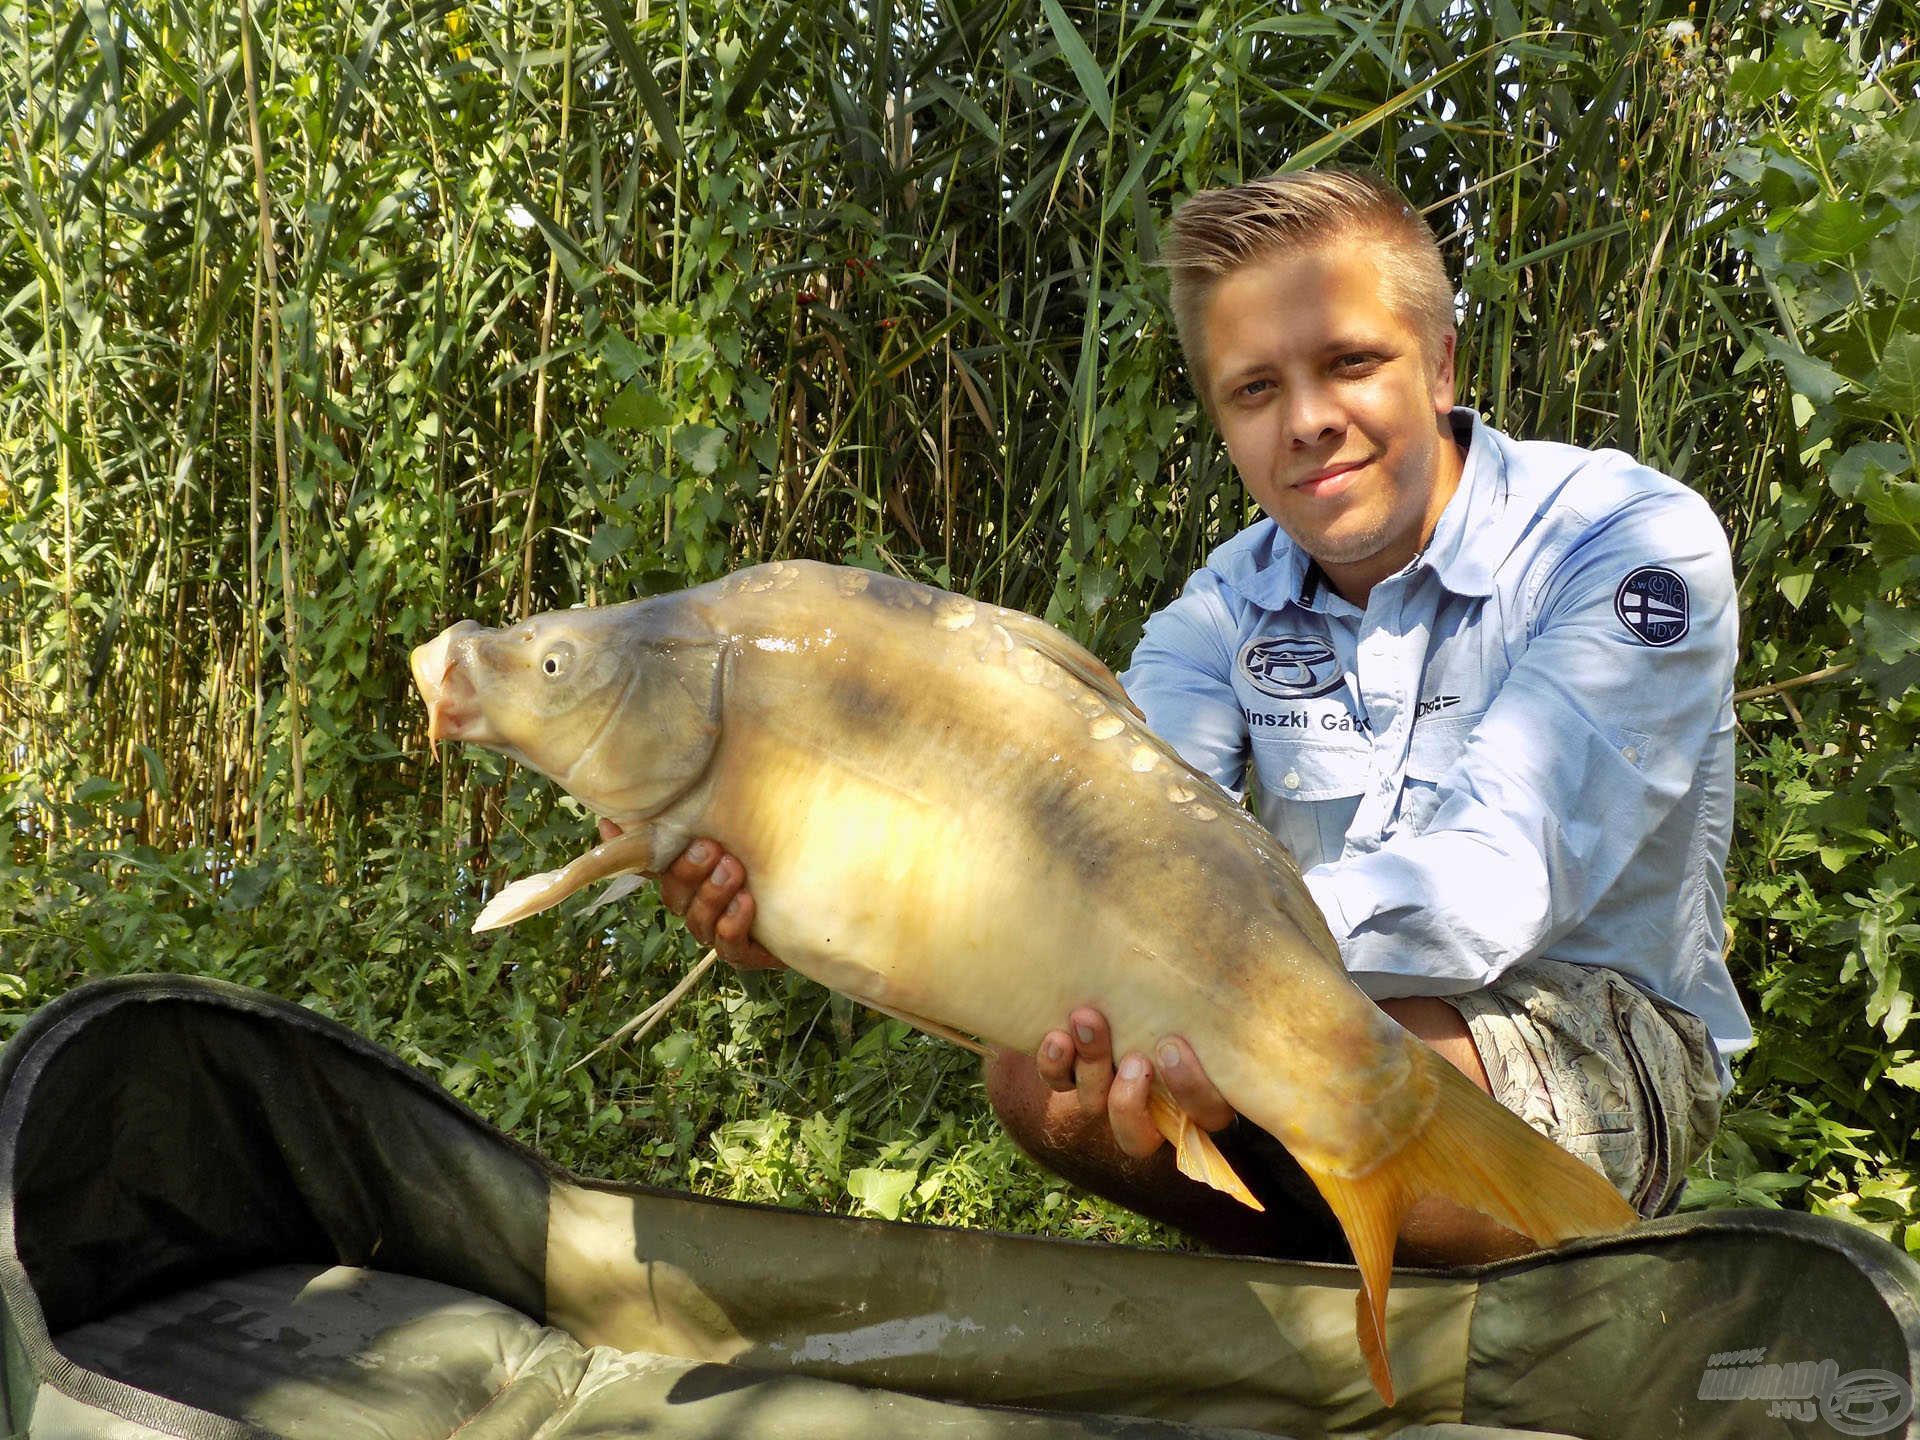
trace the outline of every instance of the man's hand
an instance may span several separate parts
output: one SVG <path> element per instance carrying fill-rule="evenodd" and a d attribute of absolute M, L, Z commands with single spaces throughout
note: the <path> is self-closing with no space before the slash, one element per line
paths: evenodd
<path fill-rule="evenodd" d="M 659 889 L 666 908 L 683 917 L 699 943 L 713 947 L 726 963 L 740 970 L 780 968 L 784 963 L 751 938 L 755 901 L 745 887 L 746 879 L 743 864 L 711 839 L 700 838 L 691 843 L 658 878 Z M 619 827 L 604 820 L 599 823 L 603 841 L 620 833 Z"/>
<path fill-rule="evenodd" d="M 1151 1117 L 1147 1099 L 1157 1064 L 1161 1080 L 1179 1107 L 1205 1131 L 1216 1131 L 1231 1123 L 1235 1113 L 1207 1076 L 1183 1037 L 1165 1037 L 1155 1048 L 1155 1061 L 1135 1051 L 1120 1059 L 1117 1073 L 1112 1059 L 1110 1031 L 1101 1012 L 1084 1007 L 1070 1014 L 1067 1029 L 1047 1032 L 1035 1057 L 1036 1073 L 1057 1093 L 1077 1092 L 1082 1112 L 1093 1119 L 1105 1113 L 1118 1148 L 1133 1158 L 1147 1158 L 1164 1142 Z"/>

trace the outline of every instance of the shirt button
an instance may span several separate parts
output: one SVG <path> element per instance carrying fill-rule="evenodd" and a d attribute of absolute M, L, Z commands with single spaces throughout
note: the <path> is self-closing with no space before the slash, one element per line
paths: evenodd
<path fill-rule="evenodd" d="M 1300 779 L 1296 771 L 1289 771 L 1283 778 L 1282 782 L 1285 788 L 1292 790 L 1299 789 Z"/>
<path fill-rule="evenodd" d="M 1636 747 L 1628 746 L 1621 752 L 1623 757 L 1631 764 L 1637 764 L 1639 760 L 1639 753 Z"/>

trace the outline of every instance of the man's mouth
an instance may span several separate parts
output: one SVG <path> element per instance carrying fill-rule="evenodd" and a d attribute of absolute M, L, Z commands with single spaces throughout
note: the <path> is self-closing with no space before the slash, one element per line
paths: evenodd
<path fill-rule="evenodd" d="M 1336 489 L 1341 478 L 1369 464 L 1368 459 L 1361 458 L 1328 466 L 1314 472 L 1295 482 L 1292 487 L 1310 496 Z"/>

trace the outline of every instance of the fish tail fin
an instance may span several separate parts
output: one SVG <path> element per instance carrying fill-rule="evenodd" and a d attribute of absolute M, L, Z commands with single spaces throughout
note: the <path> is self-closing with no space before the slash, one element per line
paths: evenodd
<path fill-rule="evenodd" d="M 1395 1240 L 1408 1209 L 1426 1195 L 1442 1195 L 1546 1246 L 1581 1236 L 1612 1233 L 1635 1223 L 1640 1216 L 1600 1173 L 1550 1141 L 1492 1099 L 1460 1071 L 1424 1045 L 1415 1045 L 1416 1064 L 1425 1065 L 1436 1089 L 1435 1104 L 1422 1127 L 1396 1151 L 1362 1176 L 1341 1176 L 1302 1164 L 1343 1227 L 1361 1273 L 1361 1290 L 1356 1299 L 1359 1339 L 1375 1387 L 1389 1405 L 1394 1397 L 1385 1341 L 1386 1297 L 1391 1278 Z"/>
<path fill-rule="evenodd" d="M 1396 1402 L 1386 1342 L 1386 1297 L 1390 1284 L 1397 1236 L 1404 1217 L 1416 1197 L 1401 1176 L 1374 1171 L 1358 1179 L 1345 1178 L 1302 1165 L 1334 1212 L 1354 1254 L 1361 1281 L 1356 1298 L 1356 1327 L 1359 1345 L 1375 1388 L 1387 1406 Z"/>
<path fill-rule="evenodd" d="M 1160 1084 L 1156 1083 L 1149 1089 L 1149 1111 L 1156 1126 L 1173 1147 L 1181 1174 L 1219 1190 L 1255 1210 L 1264 1212 L 1264 1207 L 1240 1178 L 1207 1132 L 1191 1120 Z"/>

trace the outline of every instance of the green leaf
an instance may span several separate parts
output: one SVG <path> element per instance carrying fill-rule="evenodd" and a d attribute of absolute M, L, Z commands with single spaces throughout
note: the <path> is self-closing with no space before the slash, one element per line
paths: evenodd
<path fill-rule="evenodd" d="M 1768 333 L 1761 333 L 1756 337 L 1768 357 L 1782 366 L 1789 384 L 1795 392 L 1819 404 L 1830 403 L 1842 387 L 1849 385 L 1850 381 L 1827 362 L 1809 354 L 1782 337 Z"/>
<path fill-rule="evenodd" d="M 95 806 L 118 795 L 122 788 L 118 783 L 103 777 L 94 776 L 82 781 L 72 792 L 72 801 L 82 806 Z"/>
<path fill-rule="evenodd" d="M 599 564 L 631 547 L 635 539 L 635 532 L 631 526 L 616 522 L 608 522 L 598 527 L 588 547 L 587 558 L 590 563 Z"/>
<path fill-rule="evenodd" d="M 1920 408 L 1920 332 L 1902 331 L 1892 337 L 1882 351 L 1881 363 L 1872 380 L 1869 397 L 1897 413 L 1909 414 Z"/>
<path fill-rule="evenodd" d="M 1879 232 L 1882 221 L 1867 217 L 1859 203 L 1852 200 L 1831 198 L 1813 202 L 1795 214 L 1783 233 L 1782 252 L 1786 259 L 1808 261 L 1850 259 L 1857 249 Z"/>
<path fill-rule="evenodd" d="M 724 457 L 728 436 L 724 430 L 702 424 L 689 424 L 679 428 L 674 434 L 674 450 L 697 475 L 712 476 Z"/>
<path fill-rule="evenodd" d="M 1871 282 L 1901 304 L 1920 291 L 1920 212 L 1904 216 L 1892 229 L 1876 237 L 1869 248 L 1867 276 Z"/>
<path fill-rule="evenodd" d="M 624 384 L 645 373 L 652 363 L 651 358 L 644 349 L 626 335 L 614 332 L 607 335 L 599 344 L 599 352 L 616 382 Z"/>
<path fill-rule="evenodd" d="M 1058 0 L 1041 0 L 1050 28 L 1076 76 L 1084 96 L 1105 128 L 1112 129 L 1112 103 L 1104 73 Z"/>
<path fill-rule="evenodd" d="M 1907 469 L 1907 454 L 1899 445 L 1878 441 L 1863 441 L 1828 459 L 1824 465 L 1829 485 L 1835 493 L 1848 500 L 1857 498 L 1863 487 L 1876 480 L 1896 478 Z"/>
<path fill-rule="evenodd" d="M 629 77 L 670 158 L 678 162 L 684 158 L 684 151 L 674 115 L 638 48 L 631 31 L 613 0 L 599 0 L 598 9 L 613 47 L 627 69 Z"/>
<path fill-rule="evenodd" d="M 671 402 L 650 387 L 636 381 L 624 387 L 607 407 L 603 418 L 609 427 L 650 430 L 670 424 L 676 414 Z"/>
<path fill-rule="evenodd" d="M 891 1220 L 898 1220 L 902 1203 L 915 1186 L 917 1176 L 915 1171 L 868 1167 L 852 1170 L 847 1177 L 847 1192 L 870 1212 Z"/>
<path fill-rule="evenodd" d="M 724 113 L 730 121 L 739 121 L 753 97 L 760 90 L 787 40 L 791 29 L 791 15 L 783 8 L 770 7 L 763 20 L 763 32 L 738 72 L 732 79 Z"/>
<path fill-rule="evenodd" d="M 235 870 L 226 890 L 226 899 L 235 907 L 242 910 L 251 910 L 257 907 L 269 892 L 282 872 L 282 867 L 277 863 L 270 861 L 257 865 Z"/>
<path fill-rule="evenodd" d="M 1877 659 L 1889 665 L 1912 655 L 1920 654 L 1920 616 L 1902 606 L 1897 607 L 1875 598 L 1867 604 L 1864 621 L 1865 648 Z"/>

